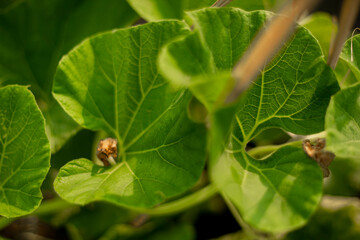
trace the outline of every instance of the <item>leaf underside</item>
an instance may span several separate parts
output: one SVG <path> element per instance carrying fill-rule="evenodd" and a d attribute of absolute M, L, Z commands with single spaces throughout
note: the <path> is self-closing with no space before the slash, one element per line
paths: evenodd
<path fill-rule="evenodd" d="M 0 215 L 8 217 L 15 217 L 27 214 L 31 212 L 39 206 L 42 198 L 40 187 L 50 167 L 50 147 L 49 142 L 45 133 L 44 119 L 40 111 L 37 106 L 34 98 L 30 91 L 25 87 L 11 85 L 6 87 L 0 88 Z"/>
<path fill-rule="evenodd" d="M 61 197 L 71 202 L 82 204 L 97 200 L 105 200 L 121 205 L 139 207 L 150 207 L 163 201 L 167 198 L 181 193 L 191 187 L 198 179 L 204 166 L 205 154 L 205 131 L 204 126 L 193 123 L 187 118 L 186 109 L 191 96 L 189 92 L 183 90 L 174 91 L 157 72 L 156 59 L 160 47 L 165 43 L 189 31 L 182 22 L 175 21 L 165 21 L 101 34 L 85 41 L 63 58 L 56 73 L 53 90 L 54 96 L 69 115 L 82 126 L 94 130 L 105 130 L 109 135 L 118 138 L 119 155 L 118 164 L 110 168 L 100 167 L 85 159 L 72 160 L 61 169 L 54 183 L 55 189 Z"/>

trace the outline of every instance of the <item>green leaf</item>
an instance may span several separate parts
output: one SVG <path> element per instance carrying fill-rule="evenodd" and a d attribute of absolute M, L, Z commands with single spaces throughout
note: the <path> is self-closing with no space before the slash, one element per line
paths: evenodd
<path fill-rule="evenodd" d="M 148 21 L 154 21 L 164 19 L 183 19 L 185 11 L 193 10 L 212 6 L 217 0 L 175 0 L 127 0 L 128 2 L 139 15 Z M 234 0 L 226 6 L 231 7 L 236 7 L 244 9 L 249 11 L 254 10 L 267 9 L 271 9 L 275 4 L 276 0 L 254 0 L 250 1 L 238 0 Z"/>
<path fill-rule="evenodd" d="M 205 157 L 205 126 L 193 123 L 188 119 L 186 111 L 192 94 L 184 90 L 174 91 L 157 72 L 156 60 L 160 47 L 165 43 L 189 31 L 180 21 L 166 21 L 164 22 L 152 23 L 132 28 L 105 33 L 85 41 L 63 58 L 56 73 L 53 90 L 53 94 L 65 111 L 84 127 L 94 130 L 103 130 L 118 139 L 119 151 L 118 164 L 110 168 L 100 167 L 85 159 L 75 160 L 62 167 L 54 184 L 60 196 L 71 202 L 82 204 L 97 200 L 105 200 L 121 205 L 140 207 L 150 207 L 161 202 L 167 198 L 181 193 L 191 187 L 198 179 L 203 169 Z"/>
<path fill-rule="evenodd" d="M 165 77 L 175 86 L 188 87 L 199 100 L 200 100 L 211 113 L 233 85 L 230 75 L 231 70 L 240 57 L 244 52 L 255 35 L 264 22 L 268 14 L 264 11 L 246 12 L 239 9 L 227 8 L 222 9 L 209 9 L 190 12 L 187 14 L 192 18 L 195 27 L 195 31 L 182 39 L 177 40 L 167 45 L 162 51 L 159 57 L 159 67 L 162 74 Z M 250 24 L 252 18 L 257 20 Z"/>
<path fill-rule="evenodd" d="M 270 64 L 262 71 L 262 75 L 257 79 L 253 86 L 242 99 L 238 111 L 247 112 L 240 116 L 240 121 L 245 123 L 244 130 L 249 139 L 260 130 L 267 127 L 280 126 L 286 130 L 299 134 L 307 134 L 321 131 L 323 127 L 323 118 L 330 95 L 338 89 L 333 73 L 326 65 L 322 58 L 322 54 L 317 42 L 306 29 L 300 27 L 290 41 Z M 236 9 L 226 8 L 201 10 L 189 13 L 199 33 L 190 34 L 184 38 L 171 43 L 163 49 L 159 58 L 161 72 L 173 85 L 188 87 L 193 93 L 210 111 L 214 111 L 214 107 L 226 90 L 231 84 L 229 75 L 231 70 L 247 48 L 249 43 L 265 22 L 267 14 L 263 11 L 247 12 Z"/>
<path fill-rule="evenodd" d="M 360 35 L 355 35 L 355 36 L 351 38 L 346 41 L 343 49 L 341 54 L 341 58 L 345 61 L 358 81 L 356 82 L 360 82 Z"/>
<path fill-rule="evenodd" d="M 331 99 L 326 115 L 327 149 L 328 149 L 336 154 L 336 156 L 343 157 L 357 158 L 360 154 L 359 143 L 360 145 L 360 84 L 345 89 L 339 92 Z"/>
<path fill-rule="evenodd" d="M 183 11 L 183 1 L 155 0 L 127 0 L 134 10 L 136 10 L 138 14 L 148 21 L 151 21 L 170 18 L 177 19 L 182 19 Z"/>
<path fill-rule="evenodd" d="M 40 187 L 45 178 L 50 166 L 50 149 L 49 142 L 45 133 L 44 120 L 32 94 L 26 87 L 14 86 L 0 87 L 0 215 L 8 217 L 15 217 L 27 214 L 36 209 L 40 204 L 42 197 Z"/>
<path fill-rule="evenodd" d="M 338 60 L 337 64 L 334 71 L 337 78 L 338 82 L 342 89 L 350 86 L 354 84 L 359 82 L 359 81 L 351 70 L 347 62 L 348 61 L 343 59 L 345 58 L 340 57 Z"/>
<path fill-rule="evenodd" d="M 282 232 L 304 224 L 316 208 L 321 198 L 322 186 L 322 174 L 315 161 L 307 157 L 303 150 L 292 146 L 286 146 L 278 150 L 265 160 L 255 160 L 243 152 L 229 150 L 229 153 L 224 153 L 219 160 L 212 167 L 212 175 L 223 194 L 230 198 L 230 199 L 240 211 L 244 220 L 251 225 L 261 230 L 269 232 Z"/>
<path fill-rule="evenodd" d="M 46 128 L 50 139 L 52 152 L 59 150 L 64 143 L 79 130 L 79 126 L 61 109 L 51 95 L 52 80 L 60 57 L 86 37 L 98 32 L 115 28 L 127 26 L 136 20 L 137 15 L 124 0 L 106 0 L 102 1 L 94 0 L 55 0 L 51 1 L 43 0 L 27 0 L 0 16 L 0 86 L 11 84 L 31 85 L 30 89 L 34 94 L 46 119 Z"/>
<path fill-rule="evenodd" d="M 278 0 L 254 0 L 250 1 L 238 0 L 234 0 L 228 4 L 227 7 L 237 7 L 247 11 L 260 10 L 264 9 L 271 10 L 276 4 L 276 2 L 282 2 Z"/>
<path fill-rule="evenodd" d="M 311 39 L 306 43 L 304 38 L 305 45 L 298 45 L 296 48 L 304 58 L 308 57 L 308 60 L 302 61 L 300 56 L 299 61 L 294 58 L 286 59 L 286 55 L 281 57 L 284 64 L 277 62 L 276 66 L 270 66 L 254 84 L 253 87 L 246 92 L 241 100 L 236 118 L 239 125 L 235 130 L 237 138 L 242 142 L 242 147 L 262 130 L 272 127 L 278 127 L 296 134 L 300 134 L 304 135 L 316 133 L 324 130 L 324 116 L 331 96 L 339 89 L 334 74 L 322 59 L 318 59 L 311 63 L 311 57 L 314 52 L 305 50 Z M 298 71 L 292 72 L 292 66 L 285 69 L 281 68 L 289 62 L 299 66 Z M 292 55 L 292 50 L 287 48 L 287 54 Z M 305 65 L 307 62 L 310 66 L 309 68 Z"/>
<path fill-rule="evenodd" d="M 324 183 L 324 194 L 332 195 L 337 196 L 356 196 L 360 189 L 360 179 L 357 177 L 360 176 L 360 166 L 358 158 L 342 158 L 336 155 L 336 158 L 329 167 L 331 173 L 331 177 Z"/>
<path fill-rule="evenodd" d="M 324 54 L 326 58 L 327 58 L 330 47 L 332 36 L 334 36 L 337 31 L 337 27 L 334 23 L 330 14 L 322 12 L 319 12 L 312 14 L 302 22 L 302 25 L 310 31 L 316 38 L 318 40 Z"/>
<path fill-rule="evenodd" d="M 355 197 L 351 198 L 336 196 L 324 196 L 318 209 L 307 225 L 302 228 L 288 234 L 282 239 L 287 240 L 319 239 L 336 240 L 340 239 L 347 240 L 360 239 L 360 224 L 356 217 L 360 215 L 360 204 L 359 199 Z"/>
<path fill-rule="evenodd" d="M 237 9 L 226 8 L 201 10 L 189 13 L 194 22 L 196 32 L 170 43 L 162 50 L 159 60 L 161 71 L 167 79 L 175 85 L 186 87 L 205 105 L 211 114 L 210 149 L 210 170 L 212 179 L 222 192 L 227 197 L 235 204 L 246 221 L 255 227 L 265 231 L 276 232 L 289 230 L 304 224 L 316 207 L 320 199 L 322 181 L 321 172 L 318 166 L 304 154 L 302 149 L 291 147 L 282 148 L 268 158 L 261 161 L 253 159 L 245 153 L 246 145 L 257 135 L 267 128 L 280 128 L 293 133 L 306 135 L 324 131 L 324 117 L 331 95 L 338 90 L 337 81 L 331 69 L 326 65 L 318 42 L 306 29 L 300 27 L 274 59 L 266 67 L 248 90 L 243 94 L 238 102 L 225 108 L 220 105 L 231 83 L 230 73 L 235 64 L 244 53 L 249 44 L 266 20 L 268 15 L 265 11 L 247 12 Z M 314 182 L 310 184 L 305 180 L 310 179 Z M 188 65 L 189 61 L 198 67 Z M 279 174 L 278 166 L 283 168 Z M 296 200 L 301 199 L 302 205 Z M 254 209 L 261 209 L 257 213 Z M 279 216 L 272 216 L 280 212 Z"/>

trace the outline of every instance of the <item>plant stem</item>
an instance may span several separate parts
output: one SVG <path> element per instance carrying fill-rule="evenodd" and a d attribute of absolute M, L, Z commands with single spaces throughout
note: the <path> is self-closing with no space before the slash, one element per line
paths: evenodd
<path fill-rule="evenodd" d="M 331 68 L 335 69 L 338 60 L 342 49 L 345 42 L 348 36 L 351 31 L 352 26 L 356 19 L 360 4 L 359 1 L 348 0 L 344 0 L 342 6 L 341 10 L 339 27 L 338 28 L 339 30 L 337 34 L 333 45 L 330 50 L 328 60 L 328 64 Z"/>
<path fill-rule="evenodd" d="M 230 3 L 230 2 L 234 0 L 218 0 L 210 7 L 223 7 Z"/>
<path fill-rule="evenodd" d="M 166 203 L 152 209 L 149 209 L 131 208 L 135 211 L 147 214 L 156 216 L 157 215 L 168 215 L 177 213 L 201 203 L 215 195 L 218 191 L 216 187 L 215 186 L 211 184 L 191 194 L 180 199 L 176 200 L 172 202 Z"/>
<path fill-rule="evenodd" d="M 247 153 L 251 156 L 255 158 L 259 159 L 263 158 L 280 148 L 286 146 L 295 146 L 300 147 L 302 144 L 303 140 L 299 140 L 297 141 L 289 142 L 284 144 L 278 145 L 274 145 L 262 146 L 256 147 L 248 151 Z"/>

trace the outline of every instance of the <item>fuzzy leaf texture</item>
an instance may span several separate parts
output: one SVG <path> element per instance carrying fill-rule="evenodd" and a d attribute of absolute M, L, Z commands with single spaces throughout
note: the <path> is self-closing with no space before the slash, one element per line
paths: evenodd
<path fill-rule="evenodd" d="M 11 85 L 6 87 L 0 88 L 0 215 L 7 217 L 16 217 L 30 213 L 38 207 L 42 199 L 42 194 L 40 190 L 41 185 L 50 167 L 50 147 L 48 139 L 45 133 L 44 119 L 39 109 L 31 92 L 25 87 Z"/>
<path fill-rule="evenodd" d="M 319 168 L 314 161 L 308 158 L 301 149 L 293 147 L 283 147 L 267 158 L 260 161 L 252 158 L 245 151 L 246 144 L 264 129 L 276 127 L 298 134 L 310 134 L 322 131 L 324 127 L 324 117 L 330 96 L 339 89 L 333 71 L 324 62 L 321 49 L 316 40 L 306 29 L 300 27 L 283 48 L 267 66 L 235 105 L 222 108 L 221 103 L 232 85 L 230 74 L 233 67 L 248 47 L 250 42 L 263 25 L 269 14 L 263 11 L 247 12 L 237 9 L 226 8 L 201 10 L 188 13 L 194 22 L 195 30 L 187 36 L 168 44 L 161 52 L 158 62 L 162 73 L 173 85 L 182 88 L 188 88 L 207 108 L 211 114 L 211 177 L 224 196 L 230 200 L 237 208 L 246 222 L 259 229 L 270 232 L 280 232 L 290 230 L 304 224 L 316 208 L 321 197 L 322 187 L 322 176 Z"/>
<path fill-rule="evenodd" d="M 205 162 L 205 129 L 203 125 L 195 124 L 188 119 L 186 110 L 191 94 L 185 90 L 174 91 L 158 73 L 156 59 L 160 47 L 165 43 L 189 31 L 185 25 L 178 21 L 164 21 L 106 33 L 98 35 L 85 41 L 63 58 L 59 65 L 54 81 L 53 94 L 67 113 L 83 127 L 94 130 L 103 130 L 118 139 L 118 164 L 110 168 L 97 166 L 87 159 L 74 160 L 62 167 L 54 183 L 55 189 L 62 198 L 73 203 L 84 204 L 92 201 L 103 200 L 126 206 L 141 207 L 151 207 L 170 197 L 181 193 L 193 186 L 200 176 Z"/>
<path fill-rule="evenodd" d="M 326 117 L 327 149 L 334 152 L 337 156 L 345 158 L 358 158 L 360 154 L 360 83 L 353 86 L 345 89 L 344 89 L 336 94 L 331 100 L 327 112 Z"/>

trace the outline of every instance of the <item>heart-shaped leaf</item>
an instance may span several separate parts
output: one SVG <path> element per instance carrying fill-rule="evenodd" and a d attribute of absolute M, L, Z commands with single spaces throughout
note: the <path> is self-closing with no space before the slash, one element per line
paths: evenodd
<path fill-rule="evenodd" d="M 321 197 L 322 176 L 319 167 L 306 156 L 301 149 L 291 147 L 281 148 L 269 158 L 259 161 L 251 158 L 245 151 L 247 143 L 264 129 L 276 127 L 298 134 L 311 134 L 324 130 L 324 117 L 330 96 L 339 89 L 333 71 L 324 62 L 321 49 L 316 39 L 305 29 L 300 27 L 278 54 L 261 72 L 261 76 L 257 78 L 236 104 L 221 109 L 221 103 L 232 83 L 230 76 L 231 70 L 248 47 L 250 42 L 263 25 L 269 14 L 263 11 L 245 12 L 241 10 L 227 8 L 201 10 L 188 13 L 194 22 L 195 32 L 169 44 L 162 50 L 159 60 L 159 65 L 163 74 L 175 85 L 186 87 L 204 104 L 211 113 L 211 139 L 210 170 L 212 179 L 226 197 L 232 201 L 246 220 L 255 227 L 265 231 L 273 232 L 286 231 L 304 224 L 316 207 Z M 195 62 L 194 66 L 188 65 L 189 61 Z M 280 216 L 273 216 L 281 212 Z M 225 148 L 227 153 L 223 153 Z"/>
<path fill-rule="evenodd" d="M 56 73 L 53 90 L 54 95 L 66 112 L 84 127 L 95 130 L 103 130 L 118 139 L 118 164 L 110 168 L 100 167 L 85 159 L 74 160 L 61 169 L 54 183 L 55 189 L 61 197 L 72 202 L 82 204 L 97 200 L 104 200 L 127 206 L 144 207 L 151 207 L 169 197 L 183 192 L 192 186 L 198 179 L 203 169 L 205 157 L 205 129 L 203 125 L 195 124 L 188 119 L 186 111 L 191 94 L 184 90 L 174 91 L 157 72 L 156 60 L 160 47 L 167 42 L 189 31 L 181 21 L 164 21 L 101 34 L 85 41 L 63 58 Z"/>
<path fill-rule="evenodd" d="M 26 87 L 12 86 L 0 88 L 0 215 L 8 217 L 15 217 L 27 214 L 31 212 L 39 206 L 42 198 L 40 187 L 50 167 L 50 147 L 49 142 L 45 133 L 44 119 L 35 101 L 34 97 Z"/>

